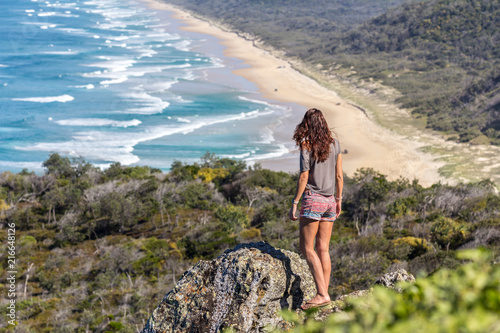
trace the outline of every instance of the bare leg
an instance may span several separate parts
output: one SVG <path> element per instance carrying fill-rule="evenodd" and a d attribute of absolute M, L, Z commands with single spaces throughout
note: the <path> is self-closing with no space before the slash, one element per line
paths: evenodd
<path fill-rule="evenodd" d="M 333 222 L 325 221 L 320 221 L 318 231 L 316 237 L 316 252 L 318 256 L 322 266 L 323 272 L 323 279 L 325 283 L 325 288 L 327 293 L 330 280 L 331 268 L 331 262 L 329 250 L 329 244 L 331 237 L 333 226 Z"/>
<path fill-rule="evenodd" d="M 322 303 L 330 301 L 327 288 L 327 282 L 324 281 L 324 270 L 320 259 L 314 249 L 314 243 L 320 227 L 320 222 L 302 217 L 300 219 L 300 246 L 301 252 L 304 256 L 308 264 L 317 289 L 317 295 L 307 302 L 312 303 Z"/>

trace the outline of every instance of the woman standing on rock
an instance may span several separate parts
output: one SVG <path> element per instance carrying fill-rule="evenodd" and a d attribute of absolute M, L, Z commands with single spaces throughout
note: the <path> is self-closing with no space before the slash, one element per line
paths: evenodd
<path fill-rule="evenodd" d="M 331 269 L 329 246 L 334 221 L 340 214 L 341 208 L 343 184 L 342 157 L 340 145 L 337 139 L 334 139 L 322 112 L 318 109 L 312 108 L 307 111 L 301 123 L 296 126 L 293 138 L 300 150 L 300 174 L 295 195 L 289 215 L 291 220 L 297 220 L 296 211 L 299 200 L 303 195 L 302 206 L 300 212 L 300 249 L 310 268 L 317 290 L 317 295 L 301 306 L 303 310 L 329 304 L 331 300 L 328 291 Z"/>

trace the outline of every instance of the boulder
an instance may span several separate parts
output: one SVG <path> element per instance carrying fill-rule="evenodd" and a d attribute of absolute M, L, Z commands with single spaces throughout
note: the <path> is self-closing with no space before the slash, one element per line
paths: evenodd
<path fill-rule="evenodd" d="M 399 282 L 415 282 L 415 279 L 413 275 L 408 273 L 403 269 L 396 270 L 398 271 L 385 274 L 377 279 L 375 282 L 375 285 L 381 285 L 390 289 L 397 290 L 395 291 L 401 292 L 401 288 L 400 288 L 395 285 Z"/>
<path fill-rule="evenodd" d="M 307 264 L 297 253 L 285 250 L 277 249 L 264 242 L 241 244 L 212 261 L 201 261 L 186 272 L 172 291 L 167 294 L 153 313 L 142 332 L 146 333 L 167 332 L 201 332 L 205 333 L 222 331 L 223 328 L 230 327 L 237 332 L 250 332 L 261 331 L 268 327 L 287 328 L 288 324 L 279 316 L 279 311 L 283 309 L 297 310 L 305 300 L 313 297 L 316 292 L 315 286 Z"/>

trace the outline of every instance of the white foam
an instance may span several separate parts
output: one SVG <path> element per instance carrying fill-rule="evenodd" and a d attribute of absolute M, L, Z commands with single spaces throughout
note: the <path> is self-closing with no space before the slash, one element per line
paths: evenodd
<path fill-rule="evenodd" d="M 117 58 L 105 57 L 101 56 L 100 59 L 105 59 L 108 61 L 86 65 L 83 66 L 93 67 L 97 67 L 106 68 L 105 72 L 99 71 L 83 74 L 84 77 L 99 77 L 108 79 L 100 82 L 101 85 L 105 85 L 121 83 L 127 81 L 129 76 L 133 76 L 133 73 L 123 73 L 130 67 L 137 62 L 132 59 Z M 144 73 L 140 73 L 139 77 L 145 74 Z"/>
<path fill-rule="evenodd" d="M 238 96 L 239 99 L 245 101 L 257 104 L 261 104 L 267 106 L 266 110 L 272 110 L 268 108 L 270 108 L 282 110 L 287 110 L 287 107 L 282 105 L 276 104 L 272 104 L 268 102 L 250 98 L 243 96 Z"/>
<path fill-rule="evenodd" d="M 139 59 L 146 57 L 154 57 L 152 56 L 158 53 L 152 49 L 142 49 L 141 52 L 141 54 L 136 58 Z"/>
<path fill-rule="evenodd" d="M 182 40 L 176 43 L 164 44 L 167 46 L 173 47 L 181 51 L 185 51 L 186 52 L 190 51 L 190 50 L 189 46 L 191 45 L 191 41 L 187 40 Z"/>
<path fill-rule="evenodd" d="M 62 27 L 58 29 L 61 31 L 63 31 L 72 34 L 83 36 L 92 36 L 95 35 L 83 29 L 77 28 L 62 28 Z"/>
<path fill-rule="evenodd" d="M 12 168 L 25 168 L 29 170 L 41 170 L 43 167 L 41 162 L 24 162 L 4 161 L 0 161 L 0 165 L 1 167 Z"/>
<path fill-rule="evenodd" d="M 114 79 L 101 81 L 100 83 L 101 85 L 105 85 L 116 84 L 124 82 L 128 80 L 128 77 L 126 76 L 121 76 L 119 77 Z"/>
<path fill-rule="evenodd" d="M 122 34 L 122 36 L 117 36 L 111 37 L 111 36 L 107 38 L 117 41 L 127 40 L 131 37 L 127 36 L 123 36 Z"/>
<path fill-rule="evenodd" d="M 67 126 L 103 126 L 120 127 L 125 128 L 133 126 L 137 126 L 142 123 L 140 120 L 135 119 L 128 121 L 119 121 L 110 119 L 100 118 L 74 118 L 76 119 L 71 119 L 55 121 L 57 124 Z"/>
<path fill-rule="evenodd" d="M 105 69 L 107 70 L 81 74 L 85 77 L 99 77 L 97 78 L 107 79 L 100 82 L 102 85 L 117 84 L 127 81 L 129 77 L 140 77 L 150 73 L 156 73 L 161 72 L 166 69 L 181 69 L 190 67 L 190 64 L 156 66 L 135 68 L 131 68 L 136 62 L 136 60 L 116 57 L 107 57 L 108 61 L 86 65 L 83 66 L 107 68 Z"/>
<path fill-rule="evenodd" d="M 79 17 L 79 15 L 66 13 L 53 13 L 55 14 L 48 15 L 44 15 L 45 16 L 54 16 L 61 17 L 72 18 Z M 42 15 L 38 15 L 38 16 L 42 16 Z"/>
<path fill-rule="evenodd" d="M 78 88 L 93 89 L 95 88 L 93 84 L 86 84 L 88 85 L 83 85 L 73 86 L 71 87 Z"/>
<path fill-rule="evenodd" d="M 64 155 L 75 156 L 73 157 L 83 156 L 87 159 L 105 161 L 110 161 L 119 162 L 124 165 L 127 165 L 138 162 L 140 159 L 136 156 L 132 154 L 133 148 L 129 146 L 124 146 L 117 140 L 113 139 L 112 141 L 100 142 L 87 137 L 87 140 L 75 138 L 74 140 L 66 142 L 54 143 L 39 143 L 35 145 L 26 147 L 16 147 L 17 149 L 27 151 L 38 151 L 57 152 Z"/>
<path fill-rule="evenodd" d="M 154 93 L 163 92 L 168 90 L 175 84 L 179 82 L 177 80 L 169 81 L 164 81 L 163 78 L 160 82 L 160 80 L 153 82 L 147 82 L 146 86 L 142 85 L 142 84 L 138 86 L 133 88 L 135 90 L 145 91 L 149 93 Z"/>
<path fill-rule="evenodd" d="M 49 16 L 53 16 L 57 13 L 53 12 L 41 12 L 43 13 L 38 13 L 37 16 L 44 17 Z"/>
<path fill-rule="evenodd" d="M 211 67 L 214 68 L 221 68 L 225 67 L 223 62 L 222 59 L 215 57 L 213 57 L 209 59 L 210 64 L 211 62 Z"/>
<path fill-rule="evenodd" d="M 242 159 L 251 155 L 250 152 L 246 152 L 248 153 L 238 154 L 232 154 L 220 155 L 220 157 L 225 158 L 229 158 Z"/>
<path fill-rule="evenodd" d="M 59 96 L 41 97 L 37 97 L 17 98 L 12 98 L 13 101 L 20 101 L 33 102 L 41 103 L 62 102 L 60 103 L 68 102 L 74 100 L 74 97 L 66 94 L 64 95 Z"/>
<path fill-rule="evenodd" d="M 170 125 L 150 126 L 145 128 L 141 128 L 141 131 L 118 132 L 95 131 L 81 132 L 77 133 L 73 136 L 71 141 L 52 143 L 38 143 L 32 146 L 20 147 L 16 147 L 16 149 L 27 151 L 40 151 L 57 152 L 65 155 L 78 156 L 83 156 L 86 158 L 101 161 L 114 161 L 126 165 L 137 163 L 140 159 L 132 153 L 134 150 L 134 146 L 142 142 L 149 141 L 176 134 L 187 134 L 203 127 L 227 122 L 245 120 L 255 116 L 255 112 L 250 112 L 227 116 L 222 116 L 211 118 L 198 118 L 190 123 Z M 282 153 L 278 151 L 267 154 L 265 158 L 270 158 Z"/>
<path fill-rule="evenodd" d="M 79 8 L 74 6 L 78 5 L 75 3 L 58 3 L 60 2 L 53 4 L 54 7 L 61 8 L 66 8 L 79 10 Z"/>
<path fill-rule="evenodd" d="M 92 12 L 98 12 L 107 18 L 111 19 L 129 18 L 134 16 L 137 14 L 137 10 L 133 9 L 124 9 L 122 8 L 118 9 L 114 7 L 106 10 L 95 10 Z"/>
<path fill-rule="evenodd" d="M 179 117 L 178 116 L 177 121 L 187 123 L 191 123 L 191 120 Z"/>
<path fill-rule="evenodd" d="M 58 55 L 73 55 L 81 53 L 78 51 L 73 51 L 69 50 L 67 51 L 53 51 L 43 52 L 43 54 Z"/>
<path fill-rule="evenodd" d="M 271 105 L 267 102 L 259 100 L 253 99 L 246 97 L 242 96 L 238 96 L 239 99 L 245 101 L 258 104 L 262 104 L 268 106 L 270 106 Z"/>
<path fill-rule="evenodd" d="M 1 64 L 0 63 L 0 68 L 5 68 L 9 67 L 9 65 Z"/>
<path fill-rule="evenodd" d="M 289 153 L 289 150 L 282 144 L 280 144 L 277 149 L 273 152 L 263 154 L 255 155 L 254 155 L 245 159 L 245 161 L 249 161 L 249 162 L 258 160 L 271 159 L 278 158 L 284 155 Z"/>
<path fill-rule="evenodd" d="M 29 10 L 25 10 L 26 13 L 33 13 L 36 11 L 32 9 Z"/>
<path fill-rule="evenodd" d="M 86 73 L 82 74 L 82 76 L 87 77 L 92 77 L 97 76 L 102 74 L 102 71 L 93 71 L 95 72 Z"/>
<path fill-rule="evenodd" d="M 175 101 L 177 103 L 193 103 L 193 101 L 184 99 L 180 96 L 176 95 L 172 95 L 168 97 L 168 100 L 173 101 Z"/>
<path fill-rule="evenodd" d="M 96 28 L 99 28 L 105 30 L 120 30 L 116 28 L 125 29 L 127 26 L 128 25 L 122 22 L 116 22 L 114 23 L 101 23 L 96 26 Z"/>
<path fill-rule="evenodd" d="M 135 104 L 135 105 L 139 104 L 139 107 L 135 107 L 124 110 L 115 110 L 120 113 L 137 114 L 153 114 L 160 113 L 171 104 L 161 99 L 162 98 L 152 96 L 144 92 L 141 93 L 133 93 L 126 96 L 126 102 Z"/>
<path fill-rule="evenodd" d="M 261 140 L 256 143 L 266 144 L 270 144 L 275 141 L 272 130 L 271 129 L 266 127 L 266 128 L 263 129 L 260 135 L 261 139 Z"/>
<path fill-rule="evenodd" d="M 106 58 L 110 60 L 105 62 L 101 62 L 92 64 L 85 65 L 85 66 L 90 67 L 98 67 L 105 68 L 111 71 L 112 72 L 122 72 L 127 70 L 127 68 L 133 66 L 136 62 L 136 60 L 116 57 L 117 58 Z"/>
<path fill-rule="evenodd" d="M 192 81 L 196 79 L 197 77 L 194 73 L 193 71 L 187 71 L 184 73 L 185 74 L 178 78 L 181 78 L 188 81 Z"/>
<path fill-rule="evenodd" d="M 57 24 L 52 24 L 48 25 L 44 25 L 40 26 L 40 29 L 44 29 L 45 30 L 49 28 L 53 28 L 57 26 Z"/>
<path fill-rule="evenodd" d="M 146 37 L 151 40 L 157 42 L 162 42 L 178 40 L 180 39 L 180 36 L 173 34 L 162 32 L 161 33 L 157 33 L 147 34 Z"/>

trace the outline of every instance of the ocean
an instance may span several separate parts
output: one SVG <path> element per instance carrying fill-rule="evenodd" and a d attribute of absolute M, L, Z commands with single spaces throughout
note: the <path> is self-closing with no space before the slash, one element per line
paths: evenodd
<path fill-rule="evenodd" d="M 254 84 L 232 73 L 234 69 L 245 67 L 240 60 L 223 56 L 223 48 L 213 36 L 181 31 L 177 22 L 164 12 L 154 11 L 138 0 L 93 0 L 89 1 L 67 0 L 20 0 L 0 2 L 0 170 L 18 172 L 25 168 L 43 173 L 42 163 L 54 152 L 71 157 L 80 157 L 104 168 L 115 162 L 125 165 L 146 165 L 168 171 L 173 161 L 196 162 L 208 151 L 218 156 L 245 160 L 249 164 L 286 155 L 292 150 L 290 118 L 298 115 L 296 106 L 277 103 L 263 98 Z"/>

